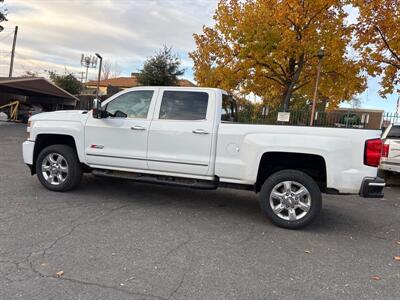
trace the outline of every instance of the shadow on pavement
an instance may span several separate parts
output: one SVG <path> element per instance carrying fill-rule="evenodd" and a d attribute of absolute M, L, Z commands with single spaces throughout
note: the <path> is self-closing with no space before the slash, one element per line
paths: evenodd
<path fill-rule="evenodd" d="M 56 198 L 53 200 L 71 203 L 70 201 L 96 203 L 96 205 L 113 203 L 126 204 L 126 209 L 133 209 L 142 208 L 151 209 L 154 214 L 157 210 L 174 211 L 179 211 L 184 223 L 191 218 L 209 219 L 209 222 L 218 222 L 219 219 L 228 221 L 230 223 L 253 224 L 259 226 L 267 226 L 266 230 L 285 230 L 276 228 L 263 214 L 258 203 L 258 194 L 247 191 L 225 189 L 211 190 L 200 190 L 162 185 L 139 183 L 127 180 L 119 180 L 86 175 L 78 189 L 69 193 L 73 197 L 63 198 Z M 301 230 L 310 233 L 319 233 L 340 232 L 344 234 L 355 228 L 370 227 L 375 228 L 374 221 L 365 214 L 358 211 L 360 206 L 367 201 L 372 205 L 378 205 L 376 199 L 367 199 L 356 196 L 340 196 L 324 195 L 322 213 L 313 224 Z"/>

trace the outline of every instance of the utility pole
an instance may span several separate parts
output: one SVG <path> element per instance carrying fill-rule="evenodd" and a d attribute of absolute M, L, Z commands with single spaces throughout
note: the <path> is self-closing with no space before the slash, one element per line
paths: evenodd
<path fill-rule="evenodd" d="M 310 126 L 313 126 L 315 115 L 316 104 L 316 100 L 318 92 L 318 88 L 320 77 L 321 70 L 322 66 L 322 60 L 324 56 L 324 50 L 322 49 L 320 49 L 317 54 L 317 56 L 319 60 L 317 70 L 316 84 L 315 85 L 313 100 L 312 105 L 311 117 L 310 122 Z"/>
<path fill-rule="evenodd" d="M 15 26 L 15 28 L 13 42 L 11 55 L 10 68 L 9 73 L 9 77 L 12 77 L 14 61 L 15 51 L 17 36 L 18 30 L 18 26 Z"/>

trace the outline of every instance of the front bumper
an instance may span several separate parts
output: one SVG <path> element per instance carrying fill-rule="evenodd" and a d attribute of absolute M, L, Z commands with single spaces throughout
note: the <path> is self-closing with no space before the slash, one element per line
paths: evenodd
<path fill-rule="evenodd" d="M 373 177 L 369 178 L 364 178 L 361 185 L 360 192 L 361 193 L 359 193 L 361 197 L 372 198 L 381 198 L 384 196 L 383 189 L 386 185 L 384 179 L 383 179 L 379 177 L 371 178 Z"/>

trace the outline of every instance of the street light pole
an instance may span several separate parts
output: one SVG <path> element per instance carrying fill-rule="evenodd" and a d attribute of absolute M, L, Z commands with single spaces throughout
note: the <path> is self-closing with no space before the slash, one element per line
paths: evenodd
<path fill-rule="evenodd" d="M 97 83 L 96 96 L 97 100 L 99 96 L 99 86 L 101 75 L 102 63 L 102 59 L 103 59 L 101 55 L 99 53 L 95 53 L 96 56 L 100 59 L 99 68 Z"/>
<path fill-rule="evenodd" d="M 313 126 L 314 122 L 316 106 L 316 102 L 318 91 L 318 87 L 320 79 L 320 75 L 322 67 L 322 60 L 324 56 L 324 50 L 322 49 L 320 49 L 317 54 L 317 56 L 319 60 L 317 70 L 317 74 L 314 92 L 313 98 L 312 109 L 311 113 L 310 126 Z"/>

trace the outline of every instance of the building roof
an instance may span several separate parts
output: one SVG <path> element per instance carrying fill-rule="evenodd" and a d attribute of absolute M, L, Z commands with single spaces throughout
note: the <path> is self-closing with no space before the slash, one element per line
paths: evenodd
<path fill-rule="evenodd" d="M 138 86 L 140 86 L 136 76 L 134 75 L 130 77 L 119 77 L 102 80 L 99 82 L 99 86 L 103 87 L 112 86 L 122 88 L 128 88 Z M 194 87 L 195 85 L 190 81 L 185 79 L 181 79 L 180 81 L 179 79 L 179 86 L 188 87 Z M 88 81 L 87 86 L 94 87 L 98 86 L 97 85 L 97 81 L 93 80 L 93 81 Z"/>
<path fill-rule="evenodd" d="M 384 111 L 385 110 L 375 109 L 371 109 L 355 108 L 338 108 L 334 110 L 341 111 L 348 111 L 364 113 L 370 113 L 374 112 L 379 113 L 383 113 Z"/>
<path fill-rule="evenodd" d="M 18 95 L 38 97 L 56 98 L 70 100 L 79 101 L 79 99 L 73 95 L 44 78 L 40 77 L 28 77 L 24 78 L 18 77 L 0 77 L 0 92 L 10 93 Z"/>

